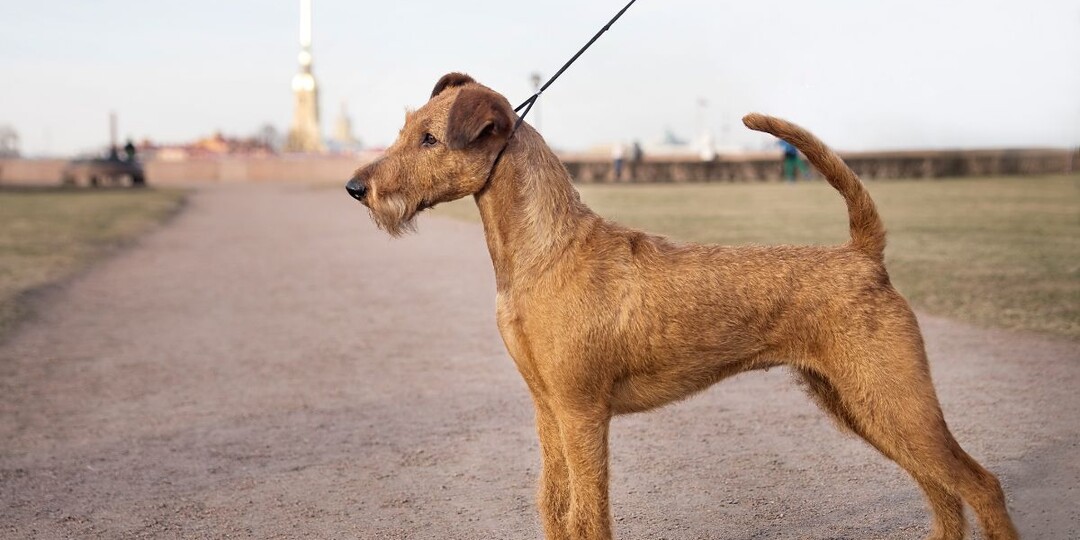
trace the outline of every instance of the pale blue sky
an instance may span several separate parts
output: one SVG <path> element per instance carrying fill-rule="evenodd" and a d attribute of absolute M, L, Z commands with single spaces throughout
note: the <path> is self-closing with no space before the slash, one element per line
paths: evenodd
<path fill-rule="evenodd" d="M 667 127 L 685 138 L 697 136 L 702 122 L 723 145 L 759 145 L 763 140 L 743 130 L 737 119 L 750 110 L 785 116 L 814 130 L 840 149 L 1080 145 L 1080 0 L 730 1 L 641 0 L 541 99 L 542 131 L 552 145 L 573 150 L 616 140 L 656 140 Z M 12 124 L 21 135 L 24 154 L 65 153 L 92 149 L 106 143 L 108 110 L 119 112 L 121 134 L 167 142 L 189 140 L 218 130 L 246 136 L 268 121 L 284 132 L 291 117 L 290 79 L 296 70 L 298 1 L 2 0 L 0 10 L 0 124 Z M 315 0 L 314 70 L 322 91 L 323 131 L 329 134 L 343 99 L 348 102 L 357 135 L 369 144 L 388 145 L 401 127 L 404 108 L 421 106 L 438 77 L 449 70 L 467 71 L 517 104 L 531 93 L 530 72 L 551 75 L 625 0 L 382 2 Z M 709 101 L 704 120 L 698 117 L 698 98 Z"/>

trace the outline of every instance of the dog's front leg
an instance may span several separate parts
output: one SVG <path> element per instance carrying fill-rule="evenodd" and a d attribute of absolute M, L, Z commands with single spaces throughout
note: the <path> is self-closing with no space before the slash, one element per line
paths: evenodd
<path fill-rule="evenodd" d="M 569 476 L 564 453 L 562 437 L 556 416 L 548 404 L 544 402 L 542 396 L 535 396 L 537 428 L 541 446 L 542 466 L 538 498 L 538 504 L 544 527 L 545 537 L 549 540 L 568 540 L 572 538 L 567 528 L 567 518 L 571 498 Z"/>
<path fill-rule="evenodd" d="M 612 537 L 608 493 L 608 434 L 610 414 L 606 408 L 598 410 L 596 406 L 566 408 L 566 403 L 560 403 L 560 409 L 556 413 L 563 444 L 570 485 L 570 499 L 566 522 L 570 538 L 577 540 L 608 540 Z"/>

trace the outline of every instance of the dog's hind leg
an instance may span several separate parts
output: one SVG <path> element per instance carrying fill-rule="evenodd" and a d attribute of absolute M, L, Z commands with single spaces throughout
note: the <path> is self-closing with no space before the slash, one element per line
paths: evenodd
<path fill-rule="evenodd" d="M 912 475 L 923 490 L 931 507 L 933 518 L 933 529 L 930 538 L 936 540 L 962 538 L 966 527 L 962 500 L 959 495 L 951 491 L 944 485 L 929 477 Z M 802 381 L 819 406 L 832 415 L 840 428 L 849 430 L 861 437 L 880 452 L 888 457 L 892 458 L 887 447 L 879 446 L 874 439 L 868 436 L 844 404 L 835 388 L 821 375 L 809 369 L 798 369 Z"/>
<path fill-rule="evenodd" d="M 840 354 L 813 371 L 803 370 L 803 375 L 818 401 L 841 422 L 910 473 L 924 490 L 934 513 L 933 539 L 962 539 L 966 529 L 959 497 L 971 505 L 987 538 L 993 540 L 1011 540 L 1019 537 L 1008 515 L 1003 492 L 997 479 L 966 454 L 948 430 L 932 385 L 921 341 L 916 337 L 895 339 L 855 349 L 874 356 L 858 358 Z"/>
<path fill-rule="evenodd" d="M 997 478 L 983 467 L 962 449 L 955 440 L 952 440 L 953 452 L 956 457 L 966 468 L 967 473 L 959 488 L 962 494 L 977 516 L 981 527 L 989 540 L 1014 540 L 1020 537 L 1008 513 L 1004 493 Z"/>

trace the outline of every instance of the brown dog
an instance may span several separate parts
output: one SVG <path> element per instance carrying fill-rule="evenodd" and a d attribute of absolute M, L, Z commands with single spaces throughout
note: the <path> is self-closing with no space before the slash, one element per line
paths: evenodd
<path fill-rule="evenodd" d="M 964 500 L 972 506 L 988 539 L 1017 539 L 998 480 L 963 451 L 947 428 L 933 388 L 918 324 L 908 304 L 892 286 L 883 264 L 884 230 L 872 200 L 854 173 L 812 134 L 785 121 L 755 114 L 743 118 L 748 127 L 784 138 L 799 148 L 845 198 L 850 214 L 851 242 L 835 247 L 800 246 L 738 247 L 679 244 L 603 220 L 582 203 L 565 168 L 535 130 L 525 124 L 510 137 L 516 117 L 505 97 L 456 72 L 439 79 L 427 104 L 408 115 L 400 136 L 381 159 L 358 170 L 346 188 L 368 207 L 376 224 L 394 236 L 410 229 L 415 214 L 438 203 L 473 194 L 479 208 L 496 277 L 498 326 L 505 344 L 534 397 L 543 464 L 538 501 L 548 539 L 611 538 L 608 492 L 608 428 L 612 415 L 648 410 L 686 397 L 724 378 L 748 370 L 787 365 L 800 375 L 819 404 L 845 426 L 908 471 L 924 490 L 934 513 L 932 539 L 959 539 L 965 535 Z"/>

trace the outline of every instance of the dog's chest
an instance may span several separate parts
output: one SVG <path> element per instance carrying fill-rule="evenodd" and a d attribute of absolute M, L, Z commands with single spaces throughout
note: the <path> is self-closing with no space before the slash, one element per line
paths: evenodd
<path fill-rule="evenodd" d="M 531 387 L 538 376 L 535 367 L 533 355 L 525 332 L 523 319 L 518 311 L 518 307 L 510 295 L 500 292 L 496 298 L 496 317 L 499 331 L 508 352 L 514 361 L 525 380 Z"/>

